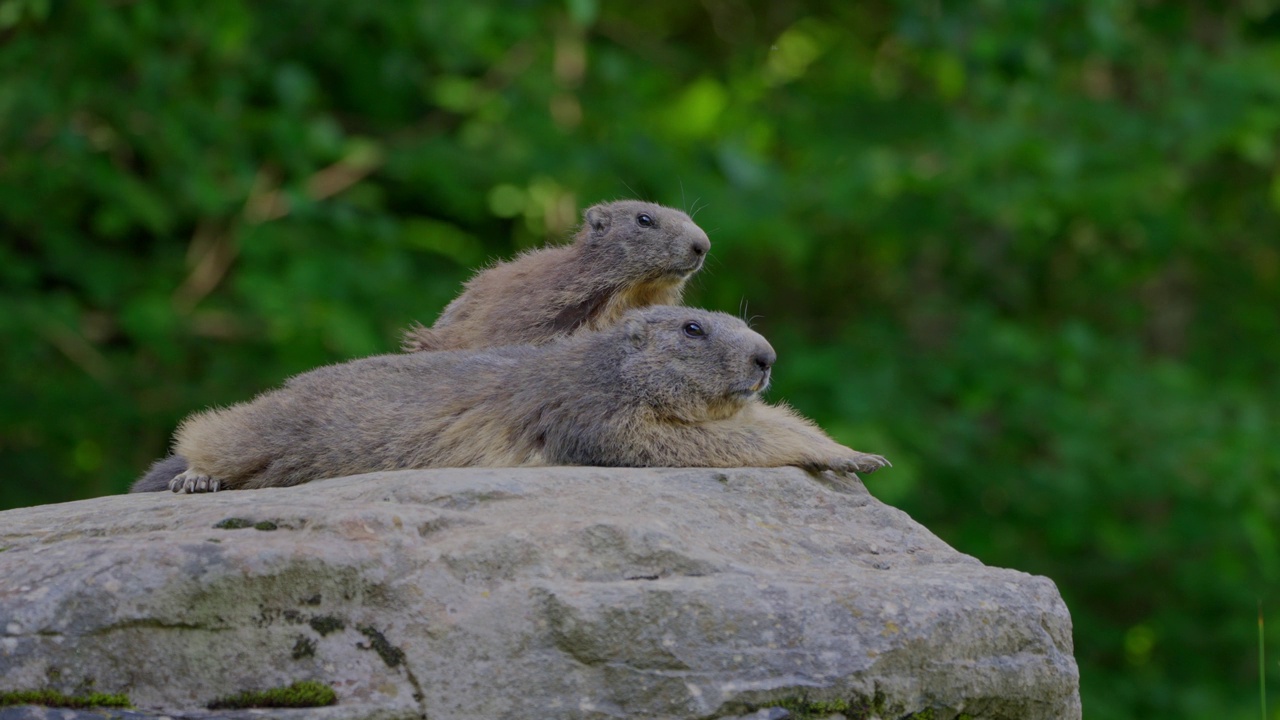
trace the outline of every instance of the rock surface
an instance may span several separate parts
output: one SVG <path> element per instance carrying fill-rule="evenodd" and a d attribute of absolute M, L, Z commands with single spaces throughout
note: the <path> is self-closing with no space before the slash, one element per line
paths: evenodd
<path fill-rule="evenodd" d="M 910 717 L 1038 720 L 1081 717 L 1069 613 L 1050 579 L 986 566 L 950 548 L 903 513 L 873 499 L 860 482 L 788 469 L 646 469 L 556 468 L 405 471 L 326 480 L 294 488 L 184 495 L 152 492 L 0 512 L 0 691 L 52 688 L 67 693 L 126 693 L 141 713 L 213 718 L 205 705 L 225 696 L 318 679 L 338 691 L 337 707 L 271 712 L 272 717 L 481 719 L 544 718 Z"/>

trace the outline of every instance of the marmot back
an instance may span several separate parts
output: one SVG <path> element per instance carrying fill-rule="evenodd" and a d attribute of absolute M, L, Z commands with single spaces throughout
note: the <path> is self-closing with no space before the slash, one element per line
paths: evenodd
<path fill-rule="evenodd" d="M 679 305 L 686 280 L 700 269 L 711 244 L 706 234 L 682 211 L 650 203 L 626 200 L 592 206 L 583 213 L 584 221 L 572 244 L 529 251 L 479 272 L 466 283 L 464 291 L 447 306 L 432 327 L 415 326 L 404 333 L 404 351 L 471 349 L 517 344 L 541 344 L 570 334 L 581 328 L 600 329 L 612 325 L 629 309 L 648 305 Z"/>
<path fill-rule="evenodd" d="M 162 461 L 133 486 L 134 492 L 168 488 L 190 492 L 294 485 L 321 478 L 406 468 L 563 465 L 725 467 L 794 465 L 816 470 L 870 472 L 888 463 L 881 457 L 849 450 L 785 407 L 764 404 L 757 397 L 768 385 L 776 355 L 767 341 L 733 316 L 689 308 L 660 306 L 633 310 L 609 330 L 582 333 L 543 346 L 519 345 L 482 350 L 383 355 L 321 368 L 290 379 L 282 388 L 263 394 L 249 402 L 196 414 L 184 420 L 175 438 L 175 461 Z M 182 458 L 190 465 L 176 476 L 171 475 Z"/>

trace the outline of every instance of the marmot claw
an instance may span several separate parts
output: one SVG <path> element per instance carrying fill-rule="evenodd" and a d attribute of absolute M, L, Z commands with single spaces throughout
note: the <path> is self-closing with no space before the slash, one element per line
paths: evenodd
<path fill-rule="evenodd" d="M 220 487 L 220 481 L 207 475 L 197 473 L 188 470 L 172 478 L 169 484 L 170 490 L 175 493 L 181 492 L 190 493 L 217 492 Z"/>
<path fill-rule="evenodd" d="M 891 468 L 892 464 L 887 459 L 880 455 L 868 454 L 860 454 L 851 461 L 854 472 L 862 473 L 870 473 L 887 466 Z"/>
<path fill-rule="evenodd" d="M 829 469 L 841 473 L 869 474 L 881 468 L 892 465 L 889 461 L 880 455 L 861 453 L 856 452 L 853 456 L 839 459 L 816 469 Z"/>

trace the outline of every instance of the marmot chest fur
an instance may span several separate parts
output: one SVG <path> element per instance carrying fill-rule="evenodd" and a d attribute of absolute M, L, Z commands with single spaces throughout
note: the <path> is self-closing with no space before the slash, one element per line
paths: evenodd
<path fill-rule="evenodd" d="M 540 346 L 520 345 L 485 350 L 382 355 L 321 368 L 292 378 L 284 386 L 246 403 L 192 415 L 178 429 L 174 450 L 189 466 L 168 485 L 188 492 L 295 485 L 319 478 L 404 468 L 565 465 L 726 467 L 795 465 L 815 470 L 870 472 L 888 463 L 883 458 L 847 449 L 784 406 L 765 405 L 757 396 L 768 384 L 776 353 L 764 338 L 730 315 L 682 307 L 657 306 L 629 311 L 615 327 Z M 135 485 L 135 490 L 159 489 L 150 474 Z M 161 461 L 152 473 L 175 468 Z"/>
<path fill-rule="evenodd" d="M 614 324 L 628 309 L 658 304 L 679 305 L 685 281 L 700 269 L 711 246 L 706 234 L 684 212 L 655 204 L 628 200 L 596 205 L 584 211 L 584 223 L 571 244 L 531 251 L 482 271 L 468 281 L 463 292 L 446 307 L 432 327 L 415 326 L 404 333 L 404 351 L 472 349 L 515 344 L 542 344 L 581 329 L 599 329 Z"/>

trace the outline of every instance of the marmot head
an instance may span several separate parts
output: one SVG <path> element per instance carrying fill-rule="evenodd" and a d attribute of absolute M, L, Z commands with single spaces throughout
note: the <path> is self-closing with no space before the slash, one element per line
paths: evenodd
<path fill-rule="evenodd" d="M 629 200 L 594 205 L 584 212 L 584 223 L 576 243 L 603 266 L 627 273 L 629 280 L 639 282 L 669 279 L 673 282 L 681 282 L 700 269 L 710 248 L 710 240 L 685 212 L 651 203 Z"/>
<path fill-rule="evenodd" d="M 623 318 L 617 331 L 625 336 L 627 347 L 619 368 L 621 383 L 629 392 L 664 416 L 689 422 L 717 419 L 730 416 L 767 387 L 776 353 L 767 341 L 738 318 L 722 313 L 683 307 L 655 306 L 630 311 Z"/>

